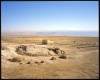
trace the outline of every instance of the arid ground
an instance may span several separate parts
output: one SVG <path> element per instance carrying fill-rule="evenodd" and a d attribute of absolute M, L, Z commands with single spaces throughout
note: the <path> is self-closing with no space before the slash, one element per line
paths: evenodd
<path fill-rule="evenodd" d="M 98 79 L 99 77 L 99 38 L 97 37 L 74 37 L 56 36 L 2 36 L 1 39 L 1 75 L 2 79 Z M 52 44 L 42 44 L 42 40 L 52 40 L 55 42 Z"/>

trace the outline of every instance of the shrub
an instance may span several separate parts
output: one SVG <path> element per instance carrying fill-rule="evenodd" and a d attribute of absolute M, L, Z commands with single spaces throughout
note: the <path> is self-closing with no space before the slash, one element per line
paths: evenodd
<path fill-rule="evenodd" d="M 66 59 L 68 58 L 64 55 L 62 55 L 58 58 L 65 59 Z"/>
<path fill-rule="evenodd" d="M 35 61 L 35 63 L 40 63 L 36 61 Z"/>
<path fill-rule="evenodd" d="M 56 57 L 53 57 L 49 60 L 56 60 Z"/>
<path fill-rule="evenodd" d="M 21 62 L 21 58 L 19 57 L 15 57 L 11 59 L 8 59 L 9 61 L 14 62 Z"/>
<path fill-rule="evenodd" d="M 27 61 L 27 64 L 31 64 L 30 60 L 28 63 Z"/>
<path fill-rule="evenodd" d="M 20 62 L 19 64 L 22 65 L 20 64 L 24 64 Z"/>
<path fill-rule="evenodd" d="M 42 63 L 44 63 L 44 61 L 39 62 Z"/>

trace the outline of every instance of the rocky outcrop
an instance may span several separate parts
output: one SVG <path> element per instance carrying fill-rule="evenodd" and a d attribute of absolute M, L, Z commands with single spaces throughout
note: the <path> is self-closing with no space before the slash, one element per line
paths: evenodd
<path fill-rule="evenodd" d="M 59 49 L 61 48 L 54 47 L 53 48 L 49 48 L 47 49 L 52 51 L 59 56 L 64 55 L 66 55 L 64 51 L 62 50 Z"/>

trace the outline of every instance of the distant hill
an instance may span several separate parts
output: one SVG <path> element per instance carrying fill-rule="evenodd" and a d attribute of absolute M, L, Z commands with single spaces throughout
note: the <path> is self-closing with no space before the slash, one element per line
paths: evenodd
<path fill-rule="evenodd" d="M 36 31 L 38 32 L 2 32 L 1 35 L 33 35 L 46 36 L 86 36 L 90 37 L 88 36 L 93 37 L 99 37 L 99 32 L 93 31 L 49 31 L 51 32 L 47 31 L 49 32 L 45 31 L 38 31 L 40 32 Z"/>

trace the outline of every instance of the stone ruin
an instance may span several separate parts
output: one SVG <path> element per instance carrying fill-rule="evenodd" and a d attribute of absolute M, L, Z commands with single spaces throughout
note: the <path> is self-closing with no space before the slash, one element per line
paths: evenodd
<path fill-rule="evenodd" d="M 24 45 L 17 45 L 14 47 L 11 46 L 7 47 L 4 46 L 0 49 L 5 53 L 3 54 L 2 52 L 2 57 L 5 56 L 3 57 L 7 57 L 8 60 L 12 62 L 21 62 L 25 59 L 22 57 L 24 57 L 27 56 L 25 57 L 30 56 L 30 58 L 35 57 L 51 57 L 50 60 L 55 60 L 58 58 L 56 57 L 63 59 L 67 59 L 67 58 L 66 54 L 67 56 L 66 52 L 57 47 L 49 47 L 45 46 L 44 48 L 44 46 L 32 45 L 26 45 L 22 44 Z M 9 53 L 9 58 L 8 56 L 7 54 L 6 56 L 6 51 L 10 52 Z M 45 62 L 40 62 L 43 63 Z"/>
<path fill-rule="evenodd" d="M 47 47 L 49 48 L 45 47 L 38 47 L 31 45 L 27 46 L 25 45 L 21 45 L 17 47 L 16 50 L 17 54 L 24 55 L 32 56 L 36 57 L 41 56 L 65 56 L 66 54 L 66 52 L 57 47 Z"/>
<path fill-rule="evenodd" d="M 54 41 L 50 40 L 42 40 L 42 44 L 54 44 Z"/>

